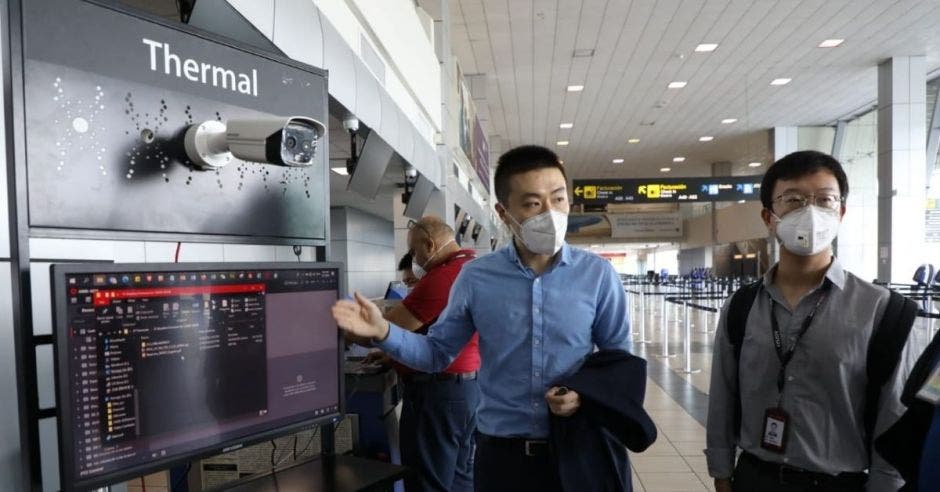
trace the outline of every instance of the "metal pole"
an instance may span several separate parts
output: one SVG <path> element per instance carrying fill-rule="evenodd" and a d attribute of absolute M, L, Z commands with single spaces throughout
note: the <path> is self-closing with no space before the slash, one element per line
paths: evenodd
<path fill-rule="evenodd" d="M 691 307 L 687 301 L 685 304 L 685 319 L 684 342 L 685 366 L 683 371 L 680 372 L 687 374 L 691 374 L 701 372 L 701 369 L 692 369 L 691 362 L 691 345 L 692 341 L 691 339 L 692 335 L 691 330 Z"/>
<path fill-rule="evenodd" d="M 665 318 L 661 324 L 662 334 L 662 348 L 660 356 L 662 358 L 668 358 L 675 357 L 675 354 L 669 354 L 669 327 L 665 320 Z M 665 313 L 665 302 L 666 304 L 665 296 L 663 296 L 663 308 Z"/>
<path fill-rule="evenodd" d="M 637 343 L 645 344 L 650 343 L 646 336 L 647 331 L 646 328 L 646 297 L 643 291 L 644 290 L 640 290 L 639 296 L 640 300 L 639 305 L 639 312 L 638 314 L 640 322 L 640 339 Z"/>

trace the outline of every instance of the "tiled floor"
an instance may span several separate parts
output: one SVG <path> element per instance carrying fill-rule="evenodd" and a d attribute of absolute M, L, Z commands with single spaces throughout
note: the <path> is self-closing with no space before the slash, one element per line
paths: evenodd
<path fill-rule="evenodd" d="M 705 431 L 702 423 L 694 417 L 652 377 L 648 381 L 645 407 L 657 425 L 659 436 L 655 444 L 642 453 L 630 455 L 633 468 L 634 490 L 641 492 L 692 491 L 714 490 L 712 480 L 708 475 L 703 450 L 705 446 Z M 667 328 L 669 353 L 678 355 L 667 358 L 661 358 L 663 334 L 660 309 L 647 310 L 646 338 L 653 343 L 635 346 L 635 351 L 648 358 L 651 373 L 657 370 L 669 372 L 680 379 L 670 378 L 680 383 L 671 385 L 673 391 L 697 389 L 700 394 L 691 398 L 700 400 L 707 395 L 711 357 L 710 346 L 715 333 L 702 333 L 707 321 L 704 316 L 695 316 L 690 327 L 694 349 L 691 360 L 693 369 L 702 369 L 699 373 L 689 374 L 682 373 L 685 363 L 683 347 L 681 343 L 684 338 L 684 323 L 675 323 L 675 311 L 667 311 Z M 634 330 L 638 329 L 636 320 L 639 313 L 634 311 Z"/>

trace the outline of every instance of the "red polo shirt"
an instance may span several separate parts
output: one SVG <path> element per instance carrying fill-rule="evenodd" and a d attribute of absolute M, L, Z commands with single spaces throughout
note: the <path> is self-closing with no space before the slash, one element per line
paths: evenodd
<path fill-rule="evenodd" d="M 424 324 L 417 333 L 426 334 L 428 327 L 432 325 L 443 311 L 447 304 L 451 288 L 463 265 L 474 258 L 475 254 L 473 250 L 462 249 L 452 254 L 442 263 L 432 268 L 415 286 L 402 302 L 403 306 L 417 319 Z M 471 372 L 480 369 L 480 359 L 478 343 L 478 334 L 475 333 L 453 362 L 444 372 L 455 374 Z"/>

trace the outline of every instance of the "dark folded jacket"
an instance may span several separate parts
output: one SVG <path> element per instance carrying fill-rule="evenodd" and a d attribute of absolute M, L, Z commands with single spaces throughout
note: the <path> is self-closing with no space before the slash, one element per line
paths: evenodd
<path fill-rule="evenodd" d="M 901 491 L 918 491 L 918 476 L 920 469 L 921 456 L 934 413 L 934 406 L 917 398 L 916 394 L 925 383 L 940 356 L 940 333 L 938 333 L 924 351 L 916 363 L 909 376 L 900 400 L 908 408 L 897 422 L 874 440 L 875 448 L 885 461 L 894 467 L 905 481 Z"/>
<path fill-rule="evenodd" d="M 576 373 L 555 385 L 569 387 L 580 395 L 582 405 L 575 414 L 569 417 L 550 416 L 550 438 L 563 490 L 583 492 L 594 491 L 632 491 L 632 484 L 627 448 L 638 453 L 649 447 L 656 439 L 656 427 L 643 408 L 646 379 L 646 361 L 623 350 L 604 350 L 590 355 Z"/>

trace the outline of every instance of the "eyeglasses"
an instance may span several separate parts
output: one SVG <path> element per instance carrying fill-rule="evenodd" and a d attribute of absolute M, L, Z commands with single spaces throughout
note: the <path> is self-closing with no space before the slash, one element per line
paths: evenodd
<path fill-rule="evenodd" d="M 805 207 L 811 203 L 818 207 L 831 210 L 838 211 L 845 198 L 836 194 L 825 193 L 805 195 L 798 193 L 785 193 L 775 198 L 772 202 L 777 203 L 783 213 L 787 213 Z"/>
<path fill-rule="evenodd" d="M 423 225 L 413 220 L 409 220 L 407 224 L 407 229 L 411 230 L 416 228 L 420 230 L 429 238 L 431 237 L 430 231 Z"/>

